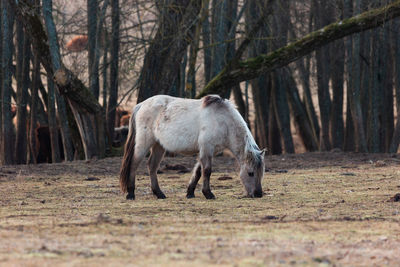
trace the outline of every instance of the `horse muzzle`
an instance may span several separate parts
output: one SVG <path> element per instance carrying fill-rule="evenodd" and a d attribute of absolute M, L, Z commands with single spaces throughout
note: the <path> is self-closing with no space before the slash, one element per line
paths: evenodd
<path fill-rule="evenodd" d="M 254 192 L 248 195 L 249 197 L 254 198 L 260 198 L 264 195 L 263 194 L 262 190 L 254 190 Z"/>

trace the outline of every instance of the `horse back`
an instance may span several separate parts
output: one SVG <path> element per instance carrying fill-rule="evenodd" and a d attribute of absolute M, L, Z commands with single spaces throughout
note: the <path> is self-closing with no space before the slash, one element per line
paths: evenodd
<path fill-rule="evenodd" d="M 159 95 L 142 102 L 142 106 L 136 118 L 137 131 L 144 131 L 147 139 L 152 139 L 158 142 L 167 150 L 171 152 L 185 152 L 190 153 L 198 151 L 200 145 L 207 143 L 218 146 L 222 145 L 225 141 L 227 132 L 226 126 L 227 116 L 227 109 L 223 108 L 225 106 L 223 99 L 218 96 L 211 95 L 199 100 L 177 98 L 168 96 Z"/>

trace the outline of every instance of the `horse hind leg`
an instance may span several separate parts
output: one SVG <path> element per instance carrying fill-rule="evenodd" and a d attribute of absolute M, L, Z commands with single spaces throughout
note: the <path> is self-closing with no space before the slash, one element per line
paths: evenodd
<path fill-rule="evenodd" d="M 157 196 L 158 199 L 165 199 L 166 197 L 164 193 L 161 190 L 158 183 L 157 172 L 160 163 L 164 155 L 165 151 L 165 150 L 160 144 L 156 143 L 152 148 L 151 150 L 151 154 L 147 163 L 151 181 L 151 187 L 153 194 Z"/>
<path fill-rule="evenodd" d="M 135 148 L 134 155 L 132 158 L 129 181 L 128 192 L 126 199 L 134 200 L 135 198 L 134 189 L 135 191 L 135 184 L 136 172 L 140 164 L 146 155 L 149 151 L 152 144 L 147 142 L 139 142 L 135 144 Z M 137 139 L 140 140 L 142 139 Z"/>
<path fill-rule="evenodd" d="M 215 197 L 213 193 L 212 194 L 210 186 L 211 166 L 211 161 L 212 157 L 210 156 L 202 156 L 200 159 L 202 169 L 203 185 L 202 192 L 206 199 L 215 199 Z"/>
<path fill-rule="evenodd" d="M 129 200 L 134 200 L 135 198 L 135 192 L 134 194 L 135 188 L 135 183 L 136 171 L 138 167 L 140 162 L 139 163 L 133 158 L 132 160 L 130 172 L 129 182 L 127 190 L 128 194 L 126 195 L 126 199 Z"/>
<path fill-rule="evenodd" d="M 148 150 L 144 153 L 135 151 L 134 158 L 133 156 L 131 166 L 130 173 L 128 189 L 128 193 L 126 197 L 126 199 L 130 200 L 134 200 L 135 198 L 135 192 L 134 194 L 135 188 L 135 184 L 136 172 L 141 162 L 145 156 L 147 154 Z"/>
<path fill-rule="evenodd" d="M 193 169 L 192 177 L 191 178 L 187 189 L 187 193 L 186 197 L 189 198 L 194 198 L 195 196 L 194 192 L 201 176 L 201 165 L 198 161 Z"/>

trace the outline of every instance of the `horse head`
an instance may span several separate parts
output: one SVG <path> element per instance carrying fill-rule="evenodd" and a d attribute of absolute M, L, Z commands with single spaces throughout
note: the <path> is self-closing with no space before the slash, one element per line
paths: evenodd
<path fill-rule="evenodd" d="M 240 163 L 240 177 L 248 196 L 254 198 L 252 197 L 262 198 L 263 194 L 261 183 L 264 173 L 265 166 L 264 161 L 265 150 L 256 150 L 252 151 L 249 151 L 246 156 L 246 159 Z"/>

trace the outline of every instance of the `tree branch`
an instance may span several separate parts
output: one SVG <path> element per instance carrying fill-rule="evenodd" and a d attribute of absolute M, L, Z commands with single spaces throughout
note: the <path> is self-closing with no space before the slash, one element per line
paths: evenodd
<path fill-rule="evenodd" d="M 286 46 L 267 54 L 263 54 L 250 59 L 232 64 L 228 64 L 218 75 L 214 77 L 195 98 L 200 98 L 208 94 L 217 94 L 222 95 L 232 86 L 240 82 L 253 79 L 264 73 L 270 72 L 280 67 L 282 67 L 327 44 L 348 35 L 360 32 L 377 27 L 394 18 L 400 16 L 400 0 L 381 8 L 371 10 L 345 20 L 340 21 L 329 25 L 317 31 L 311 33 L 299 40 Z"/>

